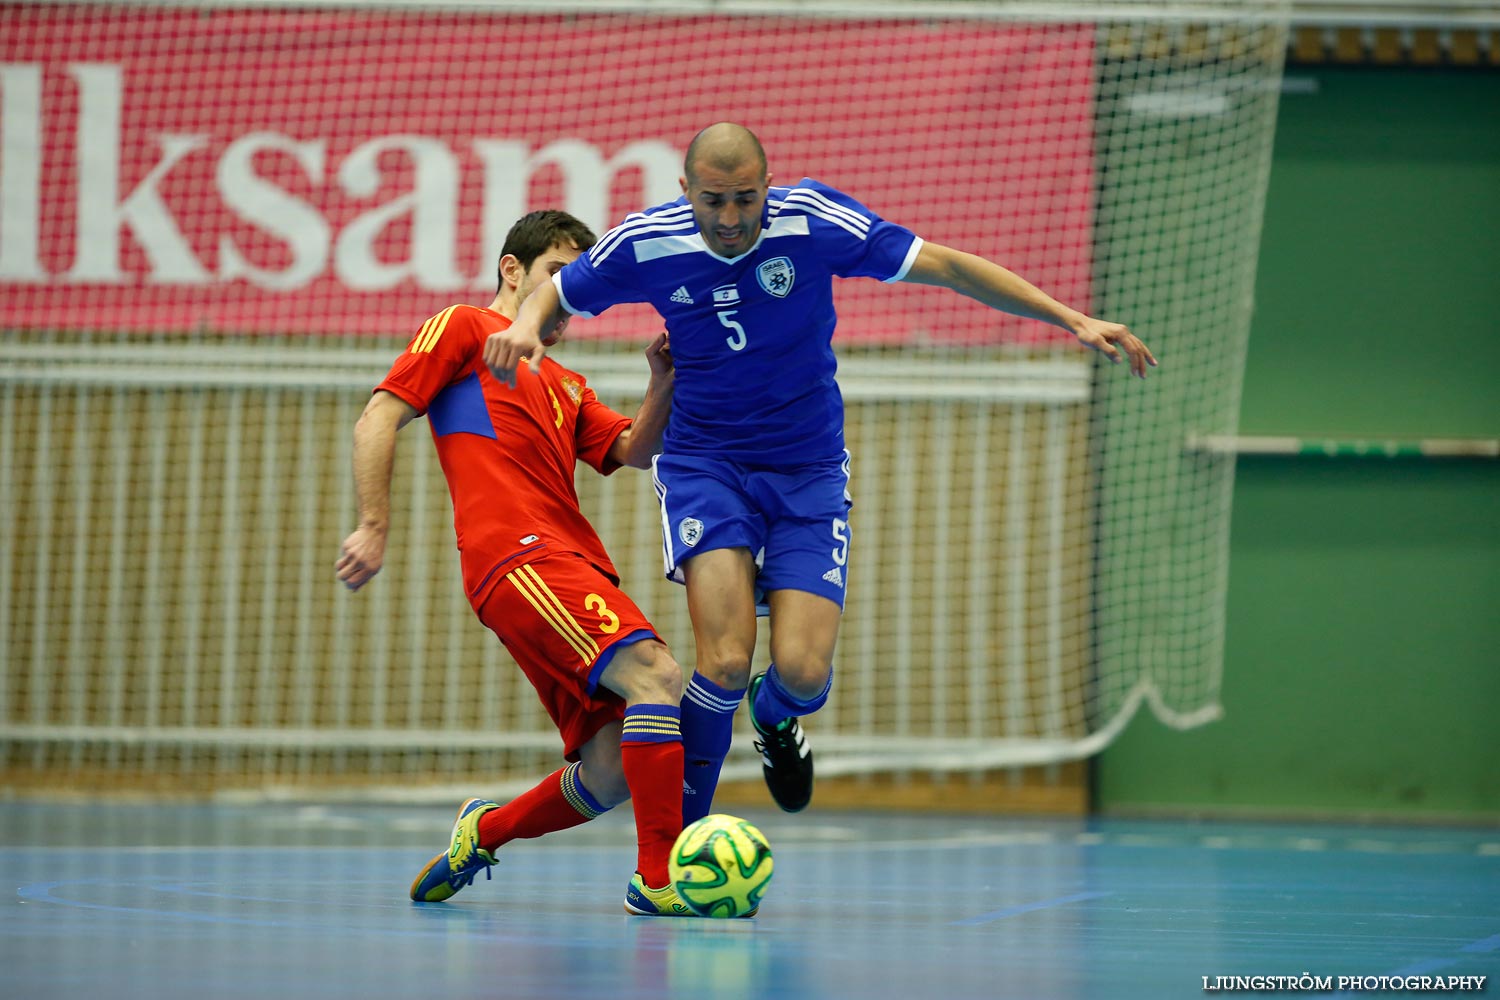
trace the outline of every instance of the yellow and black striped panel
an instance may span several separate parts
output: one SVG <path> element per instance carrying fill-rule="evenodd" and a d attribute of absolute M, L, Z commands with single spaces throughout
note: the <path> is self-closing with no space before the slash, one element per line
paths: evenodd
<path fill-rule="evenodd" d="M 624 739 L 639 738 L 647 740 L 656 737 L 676 738 L 680 736 L 680 725 L 678 719 L 674 716 L 639 713 L 629 710 L 624 719 L 622 735 Z"/>
<path fill-rule="evenodd" d="M 602 810 L 593 807 L 585 796 L 577 778 L 577 772 L 581 765 L 575 762 L 564 769 L 561 778 L 561 789 L 564 796 L 572 807 L 585 817 L 592 819 L 602 814 Z"/>

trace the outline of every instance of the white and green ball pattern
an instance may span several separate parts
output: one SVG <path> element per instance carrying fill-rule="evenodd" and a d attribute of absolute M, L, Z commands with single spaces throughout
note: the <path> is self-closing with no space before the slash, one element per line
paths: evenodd
<path fill-rule="evenodd" d="M 743 819 L 725 814 L 712 814 L 687 826 L 676 840 L 669 861 L 669 873 L 673 887 L 684 903 L 699 916 L 729 918 L 747 915 L 758 907 L 773 874 L 774 862 L 769 842 L 756 827 Z"/>

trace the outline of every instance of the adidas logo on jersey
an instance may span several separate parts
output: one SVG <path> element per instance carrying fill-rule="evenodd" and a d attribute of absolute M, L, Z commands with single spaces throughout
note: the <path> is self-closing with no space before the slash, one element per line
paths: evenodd
<path fill-rule="evenodd" d="M 670 301 L 683 304 L 694 304 L 694 301 L 684 286 L 679 286 L 677 290 L 670 295 Z"/>
<path fill-rule="evenodd" d="M 841 572 L 838 567 L 834 567 L 823 575 L 822 579 L 832 583 L 841 588 L 844 586 Z"/>

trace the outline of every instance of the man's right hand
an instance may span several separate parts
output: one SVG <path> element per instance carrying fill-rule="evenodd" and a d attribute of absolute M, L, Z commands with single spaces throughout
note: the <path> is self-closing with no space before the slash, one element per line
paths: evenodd
<path fill-rule="evenodd" d="M 1106 355 L 1115 364 L 1128 359 L 1132 373 L 1143 380 L 1147 377 L 1147 367 L 1156 367 L 1158 363 L 1147 346 L 1128 330 L 1124 325 L 1082 316 L 1074 330 L 1075 334 L 1083 344 Z"/>
<path fill-rule="evenodd" d="M 660 332 L 645 351 L 652 378 L 659 378 L 673 373 L 675 368 L 671 353 L 668 332 Z"/>
<path fill-rule="evenodd" d="M 341 557 L 336 564 L 337 576 L 350 591 L 356 591 L 375 576 L 382 568 L 384 551 L 386 546 L 386 533 L 373 527 L 361 526 L 348 536 L 341 545 Z"/>
<path fill-rule="evenodd" d="M 509 327 L 488 336 L 483 349 L 483 359 L 494 377 L 509 388 L 515 388 L 518 369 L 522 363 L 527 362 L 534 373 L 540 371 L 541 362 L 546 350 L 539 338 L 519 319 Z"/>

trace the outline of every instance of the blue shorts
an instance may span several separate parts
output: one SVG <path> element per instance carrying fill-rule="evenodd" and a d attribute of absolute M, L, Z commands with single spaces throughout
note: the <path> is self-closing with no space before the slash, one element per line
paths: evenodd
<path fill-rule="evenodd" d="M 662 511 L 665 572 L 668 578 L 683 583 L 682 564 L 698 553 L 723 548 L 746 548 L 757 558 L 757 595 L 783 589 L 811 592 L 844 606 L 850 533 L 849 456 L 847 450 L 835 459 L 772 469 L 699 456 L 658 455 L 653 465 L 653 477 Z"/>

